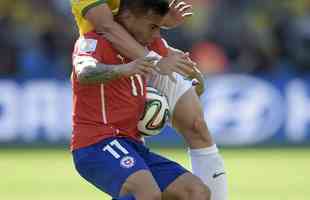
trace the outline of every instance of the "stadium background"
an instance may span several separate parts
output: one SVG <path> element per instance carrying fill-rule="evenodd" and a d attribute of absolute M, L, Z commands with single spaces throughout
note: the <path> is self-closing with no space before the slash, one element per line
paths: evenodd
<path fill-rule="evenodd" d="M 250 199 L 281 200 L 289 199 L 304 200 L 309 199 L 310 135 L 310 2 L 306 0 L 262 0 L 258 1 L 236 0 L 194 0 L 195 15 L 189 22 L 180 28 L 162 33 L 172 46 L 191 52 L 193 57 L 206 75 L 207 91 L 202 98 L 209 126 L 217 142 L 221 146 L 229 176 L 229 185 L 232 200 Z M 71 53 L 74 41 L 78 36 L 70 10 L 69 0 L 0 0 L 0 177 L 0 198 L 10 200 L 27 199 L 109 199 L 84 182 L 74 171 L 67 146 L 70 136 L 71 93 L 69 80 L 71 69 Z M 176 160 L 189 167 L 184 141 L 168 127 L 169 133 L 148 139 L 148 143 L 158 151 Z"/>

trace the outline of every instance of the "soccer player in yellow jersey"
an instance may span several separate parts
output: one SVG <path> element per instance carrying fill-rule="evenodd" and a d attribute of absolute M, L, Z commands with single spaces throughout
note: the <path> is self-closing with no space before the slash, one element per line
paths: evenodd
<path fill-rule="evenodd" d="M 171 76 L 172 72 L 178 73 L 186 77 L 197 78 L 197 71 L 190 67 L 186 69 L 181 69 L 177 66 L 160 66 L 160 61 L 161 57 L 153 51 L 150 52 L 132 37 L 121 25 L 114 21 L 114 17 L 118 12 L 122 1 L 131 1 L 129 0 L 71 0 L 72 7 L 72 11 L 74 15 L 81 35 L 90 31 L 96 30 L 96 32 L 100 33 L 121 53 L 125 56 L 133 60 L 143 57 L 156 57 L 159 61 L 157 65 L 159 73 Z M 214 142 L 208 130 L 202 113 L 194 115 L 195 111 L 183 109 L 190 107 L 185 105 L 189 102 L 199 104 L 198 97 L 193 99 L 193 95 L 189 93 L 183 99 L 177 106 L 181 107 L 179 115 L 187 113 L 191 115 L 181 120 L 178 124 L 183 124 L 183 127 L 178 127 L 178 129 L 183 135 L 189 146 L 189 154 L 192 166 L 193 173 L 199 177 L 208 185 L 211 190 L 211 200 L 227 200 L 227 183 L 223 161 Z M 170 11 L 163 21 L 166 28 L 171 28 L 182 24 L 187 17 L 192 15 L 192 9 L 190 5 L 181 0 L 172 0 L 170 3 Z M 170 52 L 178 54 L 185 54 L 175 49 L 171 48 Z"/>

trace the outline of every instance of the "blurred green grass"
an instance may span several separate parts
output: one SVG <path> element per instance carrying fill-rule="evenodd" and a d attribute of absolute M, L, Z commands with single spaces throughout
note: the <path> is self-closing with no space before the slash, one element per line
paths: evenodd
<path fill-rule="evenodd" d="M 274 149 L 223 149 L 222 154 L 225 160 L 229 180 L 230 200 L 310 200 L 310 149 L 303 148 L 291 149 L 276 148 Z M 95 200 L 106 200 L 111 199 L 81 179 L 73 168 L 70 152 L 63 149 L 24 149 L 0 149 L 0 198 L 7 200 L 71 200 L 69 199 L 80 200 L 90 199 Z M 157 149 L 155 151 L 163 154 L 183 164 L 184 166 L 189 167 L 189 164 L 185 149 Z"/>

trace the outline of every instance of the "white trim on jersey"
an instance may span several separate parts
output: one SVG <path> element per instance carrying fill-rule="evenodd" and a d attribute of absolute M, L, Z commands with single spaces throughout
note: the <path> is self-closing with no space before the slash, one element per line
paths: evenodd
<path fill-rule="evenodd" d="M 166 48 L 170 48 L 169 44 L 167 42 L 164 38 L 161 38 L 161 39 L 164 44 Z"/>
<path fill-rule="evenodd" d="M 141 75 L 137 74 L 135 74 L 136 77 L 139 83 L 141 90 L 141 96 L 144 96 L 144 90 L 143 81 L 141 77 Z"/>
<path fill-rule="evenodd" d="M 105 104 L 104 91 L 104 84 L 101 84 L 100 87 L 101 98 L 102 112 L 102 116 L 104 124 L 107 124 L 107 117 L 105 108 Z"/>

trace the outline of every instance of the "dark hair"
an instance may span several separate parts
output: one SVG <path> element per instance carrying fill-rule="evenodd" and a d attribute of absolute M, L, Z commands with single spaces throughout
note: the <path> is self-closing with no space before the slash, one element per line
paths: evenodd
<path fill-rule="evenodd" d="M 169 4 L 168 0 L 121 0 L 120 11 L 118 12 L 122 12 L 124 10 L 129 10 L 133 13 L 137 15 L 142 15 L 148 13 L 149 11 L 153 11 L 154 13 L 159 15 L 162 16 L 166 15 L 169 11 Z"/>

